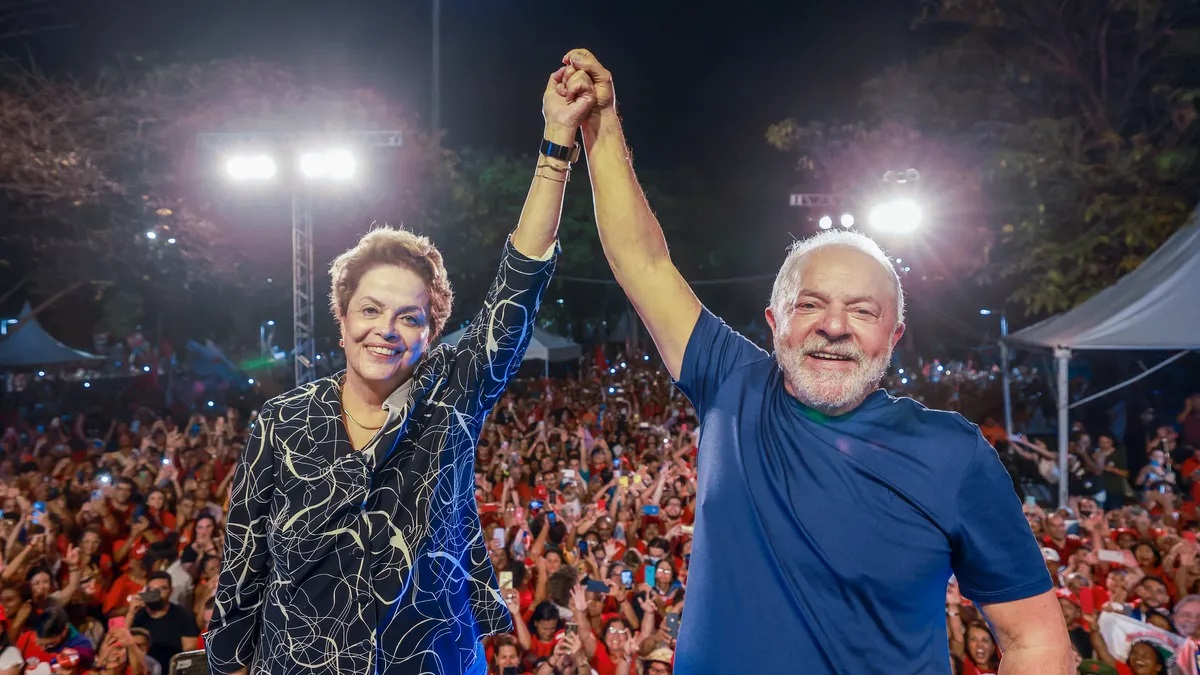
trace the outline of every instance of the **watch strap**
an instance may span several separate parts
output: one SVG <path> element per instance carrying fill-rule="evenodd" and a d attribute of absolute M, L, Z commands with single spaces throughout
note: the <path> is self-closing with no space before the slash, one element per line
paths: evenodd
<path fill-rule="evenodd" d="M 571 164 L 576 162 L 580 153 L 580 143 L 574 143 L 569 146 L 559 145 L 547 139 L 543 138 L 540 148 L 540 153 L 548 158 L 556 159 L 561 161 L 565 161 Z"/>

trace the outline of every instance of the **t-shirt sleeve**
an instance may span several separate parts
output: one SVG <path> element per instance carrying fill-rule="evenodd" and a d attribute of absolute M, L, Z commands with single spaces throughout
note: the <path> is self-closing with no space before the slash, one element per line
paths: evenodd
<path fill-rule="evenodd" d="M 189 545 L 183 551 L 180 555 L 180 562 L 184 564 L 189 564 L 195 561 L 198 557 L 194 548 Z"/>
<path fill-rule="evenodd" d="M 198 637 L 200 633 L 199 628 L 193 614 L 185 610 L 179 612 L 181 625 L 180 624 L 181 637 Z"/>
<path fill-rule="evenodd" d="M 702 308 L 685 350 L 680 376 L 675 384 L 688 398 L 696 409 L 698 418 L 702 420 L 727 376 L 739 367 L 770 356 L 746 338 L 735 331 L 706 308 Z"/>
<path fill-rule="evenodd" d="M 1051 590 L 1052 583 L 1039 547 L 1024 515 L 1010 477 L 994 449 L 980 436 L 956 497 L 956 524 L 951 533 L 952 567 L 964 597 L 978 603 L 1008 602 L 1028 598 Z"/>

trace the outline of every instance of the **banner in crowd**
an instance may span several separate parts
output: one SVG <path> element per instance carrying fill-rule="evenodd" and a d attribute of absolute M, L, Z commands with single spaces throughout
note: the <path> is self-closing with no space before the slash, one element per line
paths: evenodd
<path fill-rule="evenodd" d="M 1197 644 L 1194 639 L 1188 638 L 1185 642 L 1183 646 L 1179 648 L 1177 655 L 1177 672 L 1181 675 L 1200 675 L 1200 652 L 1198 652 Z"/>
<path fill-rule="evenodd" d="M 1121 614 L 1102 612 L 1099 618 L 1099 627 L 1101 635 L 1111 655 L 1122 662 L 1126 661 L 1133 644 L 1140 642 L 1147 642 L 1155 646 L 1173 661 L 1178 650 L 1186 641 L 1183 637 Z"/>

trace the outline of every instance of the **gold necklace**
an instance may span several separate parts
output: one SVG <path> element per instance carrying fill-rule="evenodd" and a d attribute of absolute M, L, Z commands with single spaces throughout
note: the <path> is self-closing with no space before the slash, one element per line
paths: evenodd
<path fill-rule="evenodd" d="M 368 426 L 361 423 L 356 420 L 350 413 L 343 403 L 343 412 L 351 422 L 360 427 L 366 430 L 373 430 L 371 431 L 379 430 L 383 425 L 383 423 L 377 426 L 373 427 Z"/>

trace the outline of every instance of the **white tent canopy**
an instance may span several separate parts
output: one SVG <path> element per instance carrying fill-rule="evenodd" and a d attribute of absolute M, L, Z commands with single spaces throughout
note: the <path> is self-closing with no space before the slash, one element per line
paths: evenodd
<path fill-rule="evenodd" d="M 1109 287 L 1068 312 L 1052 317 L 1005 338 L 1015 346 L 1053 349 L 1057 364 L 1057 386 L 1060 485 L 1059 492 L 1060 505 L 1067 502 L 1067 452 L 1070 408 L 1136 381 L 1194 349 L 1200 349 L 1200 225 L 1198 211 L 1193 212 L 1190 221 L 1134 270 Z M 1182 350 L 1179 354 L 1130 380 L 1084 400 L 1070 404 L 1067 373 L 1072 352 L 1078 350 Z"/>
<path fill-rule="evenodd" d="M 540 328 L 534 327 L 532 336 L 528 347 L 522 361 L 539 360 L 545 362 L 547 371 L 551 362 L 559 362 L 577 360 L 581 355 L 581 346 L 568 338 L 554 334 Z M 464 327 L 445 336 L 438 342 L 457 345 L 468 328 Z"/>
<path fill-rule="evenodd" d="M 60 342 L 48 333 L 37 320 L 29 303 L 25 303 L 17 319 L 22 325 L 15 328 L 16 332 L 0 343 L 0 368 L 16 370 L 35 368 L 39 366 L 62 366 L 102 360 L 103 357 L 72 348 Z"/>

